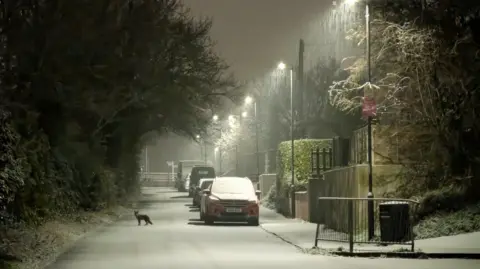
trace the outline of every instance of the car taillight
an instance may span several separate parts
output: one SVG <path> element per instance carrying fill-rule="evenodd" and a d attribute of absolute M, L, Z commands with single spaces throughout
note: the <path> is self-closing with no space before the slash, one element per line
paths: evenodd
<path fill-rule="evenodd" d="M 253 202 L 251 202 L 247 207 L 247 213 L 250 215 L 257 216 L 259 213 L 259 206 L 257 201 Z"/>
<path fill-rule="evenodd" d="M 218 214 L 222 212 L 223 212 L 224 208 L 223 207 L 219 202 L 218 200 L 210 200 L 209 203 L 208 207 L 208 211 L 212 214 Z"/>
<path fill-rule="evenodd" d="M 209 205 L 213 207 L 222 207 L 222 206 L 219 202 L 218 200 L 209 200 Z"/>

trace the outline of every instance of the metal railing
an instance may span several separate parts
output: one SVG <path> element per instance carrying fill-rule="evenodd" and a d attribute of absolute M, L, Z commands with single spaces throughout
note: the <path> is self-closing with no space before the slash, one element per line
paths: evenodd
<path fill-rule="evenodd" d="M 310 165 L 311 169 L 311 174 L 314 176 L 319 176 L 321 173 L 331 169 L 334 167 L 333 160 L 333 153 L 332 148 L 326 148 L 320 149 L 318 146 L 317 148 L 311 151 Z"/>
<path fill-rule="evenodd" d="M 175 175 L 171 173 L 153 172 L 144 172 L 139 174 L 140 179 L 142 186 L 149 187 L 170 187 L 174 185 L 174 177 Z"/>
<path fill-rule="evenodd" d="M 341 242 L 348 243 L 349 251 L 354 252 L 354 244 L 374 244 L 382 246 L 393 245 L 410 245 L 413 253 L 415 245 L 415 237 L 413 231 L 413 218 L 417 209 L 418 202 L 413 200 L 389 198 L 354 198 L 332 197 L 318 197 L 317 225 L 315 237 L 315 247 L 318 247 L 318 242 L 321 241 Z M 368 220 L 368 205 L 373 202 L 374 214 L 374 223 L 369 225 Z"/>

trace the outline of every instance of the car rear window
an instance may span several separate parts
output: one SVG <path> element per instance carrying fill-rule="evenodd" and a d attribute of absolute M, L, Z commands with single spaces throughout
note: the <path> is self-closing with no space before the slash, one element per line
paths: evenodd
<path fill-rule="evenodd" d="M 200 169 L 195 169 L 194 172 L 195 173 L 198 175 L 203 177 L 207 176 L 211 176 L 213 177 L 215 175 L 214 170 L 213 168 L 198 168 Z"/>
<path fill-rule="evenodd" d="M 215 178 L 215 171 L 213 167 L 195 167 L 192 169 L 191 176 L 191 181 L 195 184 L 197 184 L 200 179 L 203 178 Z"/>
<path fill-rule="evenodd" d="M 255 192 L 254 186 L 250 180 L 238 179 L 232 179 L 224 180 L 226 179 L 222 180 L 216 180 L 212 186 L 212 192 L 219 193 L 243 194 L 250 194 Z"/>
<path fill-rule="evenodd" d="M 202 182 L 201 186 L 200 187 L 202 190 L 205 189 L 209 188 L 212 184 L 213 182 L 213 180 L 208 180 L 210 181 L 206 181 Z"/>

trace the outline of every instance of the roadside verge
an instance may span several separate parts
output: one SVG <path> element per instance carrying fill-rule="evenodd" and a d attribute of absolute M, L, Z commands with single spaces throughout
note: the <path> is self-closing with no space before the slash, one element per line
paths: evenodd
<path fill-rule="evenodd" d="M 480 233 L 474 233 L 452 236 L 420 240 L 415 240 L 415 251 L 411 252 L 408 246 L 397 245 L 381 246 L 374 244 L 355 244 L 353 254 L 348 251 L 348 243 L 341 242 L 319 241 L 317 248 L 313 247 L 315 242 L 316 224 L 296 219 L 288 219 L 272 210 L 266 208 L 262 208 L 263 213 L 261 225 L 261 228 L 268 233 L 295 247 L 305 253 L 316 255 L 330 255 L 350 257 L 418 258 L 453 259 L 480 259 L 480 245 L 476 242 L 480 242 Z"/>

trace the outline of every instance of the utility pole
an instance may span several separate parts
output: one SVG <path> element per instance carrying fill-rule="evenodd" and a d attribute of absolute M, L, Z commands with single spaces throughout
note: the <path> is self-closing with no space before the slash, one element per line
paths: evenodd
<path fill-rule="evenodd" d="M 299 98 L 298 99 L 297 111 L 298 115 L 297 122 L 303 122 L 305 119 L 304 99 L 306 95 L 305 96 L 304 77 L 304 56 L 305 44 L 303 39 L 300 39 L 299 43 L 298 66 L 297 75 L 298 83 L 298 87 L 297 89 Z M 304 138 L 306 133 L 305 126 L 299 126 L 298 131 L 298 138 Z"/>
<path fill-rule="evenodd" d="M 205 140 L 204 143 L 204 159 L 205 165 L 209 165 L 207 163 L 207 144 Z"/>
<path fill-rule="evenodd" d="M 145 146 L 145 172 L 148 173 L 149 171 L 149 167 L 148 152 L 148 146 Z"/>
<path fill-rule="evenodd" d="M 235 159 L 236 163 L 235 170 L 235 174 L 236 176 L 240 176 L 239 169 L 239 165 L 238 150 L 238 145 L 236 142 L 235 147 Z"/>
<path fill-rule="evenodd" d="M 291 132 L 291 184 L 292 188 L 291 195 L 291 217 L 294 218 L 296 217 L 296 211 L 295 204 L 296 206 L 295 196 L 295 192 L 294 188 L 295 184 L 295 160 L 294 155 L 295 157 L 294 138 L 294 127 L 295 123 L 294 112 L 294 107 L 293 80 L 293 66 L 290 70 L 290 100 L 291 120 L 290 124 Z"/>
<path fill-rule="evenodd" d="M 374 222 L 374 204 L 373 197 L 374 199 L 373 188 L 373 165 L 372 142 L 372 115 L 369 115 L 367 121 L 367 134 L 368 168 L 368 191 L 367 198 L 369 198 L 367 207 L 368 217 L 368 235 L 369 241 L 373 239 L 375 235 Z M 370 87 L 371 79 L 372 81 L 371 70 L 371 48 L 370 39 L 371 35 L 370 26 L 370 12 L 369 1 L 367 0 L 365 9 L 366 27 L 366 41 L 367 75 L 367 79 Z M 364 98 L 368 96 L 364 93 Z M 371 92 L 367 93 L 371 95 Z"/>
<path fill-rule="evenodd" d="M 255 130 L 256 148 L 256 167 L 257 171 L 256 176 L 256 180 L 259 181 L 260 172 L 259 145 L 259 139 L 258 124 L 257 105 L 257 101 L 255 101 L 254 106 L 254 113 L 255 119 L 254 117 L 255 125 Z"/>
<path fill-rule="evenodd" d="M 222 147 L 219 147 L 219 173 L 221 177 L 222 175 Z"/>

